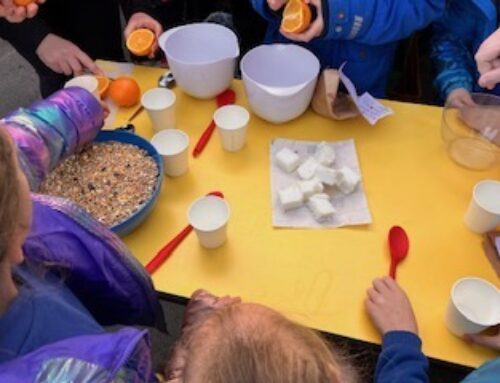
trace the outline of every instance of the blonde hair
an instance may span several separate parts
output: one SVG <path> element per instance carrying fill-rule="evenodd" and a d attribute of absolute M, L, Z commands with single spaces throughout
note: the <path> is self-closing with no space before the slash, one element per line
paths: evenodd
<path fill-rule="evenodd" d="M 9 249 L 10 239 L 15 231 L 19 217 L 19 182 L 15 160 L 12 142 L 4 128 L 0 124 L 0 263 L 4 260 Z"/>
<path fill-rule="evenodd" d="M 318 333 L 293 322 L 277 312 L 259 305 L 245 304 L 237 304 L 216 311 L 203 323 L 199 331 L 194 331 L 187 347 L 187 361 L 184 373 L 184 383 L 200 382 L 207 383 L 352 383 L 357 382 L 357 377 L 352 367 L 338 356 Z M 261 321 L 264 316 L 266 321 Z"/>

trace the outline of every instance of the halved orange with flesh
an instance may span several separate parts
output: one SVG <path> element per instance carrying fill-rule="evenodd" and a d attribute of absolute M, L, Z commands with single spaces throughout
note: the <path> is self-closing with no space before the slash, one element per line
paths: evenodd
<path fill-rule="evenodd" d="M 289 0 L 287 3 L 283 12 L 283 17 L 281 25 L 281 29 L 285 32 L 290 33 L 299 33 L 303 32 L 310 26 L 311 22 L 312 15 L 310 7 L 302 0 Z"/>
<path fill-rule="evenodd" d="M 26 6 L 30 4 L 35 2 L 35 0 L 14 0 L 13 3 L 17 6 Z"/>
<path fill-rule="evenodd" d="M 111 81 L 108 77 L 102 76 L 95 76 L 98 82 L 98 89 L 101 99 L 103 99 L 106 97 Z"/>
<path fill-rule="evenodd" d="M 137 56 L 146 56 L 150 54 L 154 43 L 156 38 L 154 33 L 150 29 L 141 28 L 143 29 L 138 29 L 131 33 L 127 40 L 126 45 L 130 52 Z"/>

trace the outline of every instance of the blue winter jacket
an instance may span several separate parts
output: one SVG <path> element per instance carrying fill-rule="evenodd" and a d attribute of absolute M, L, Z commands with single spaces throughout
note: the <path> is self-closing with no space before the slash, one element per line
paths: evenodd
<path fill-rule="evenodd" d="M 354 83 L 360 93 L 367 91 L 378 97 L 384 97 L 387 83 L 392 66 L 394 54 L 398 41 L 409 36 L 415 31 L 423 28 L 442 15 L 445 7 L 445 0 L 372 0 L 368 1 L 354 0 L 323 0 L 323 13 L 325 21 L 324 35 L 304 45 L 316 55 L 324 68 L 338 68 L 343 62 L 347 62 L 345 72 Z M 281 18 L 280 13 L 271 11 L 266 0 L 252 0 L 253 7 L 269 22 L 265 43 L 289 41 L 279 33 Z"/>
<path fill-rule="evenodd" d="M 476 84 L 479 76 L 474 58 L 474 56 L 482 42 L 497 29 L 497 13 L 493 0 L 451 0 L 447 6 L 444 16 L 434 24 L 431 57 L 437 72 L 434 83 L 440 94 L 442 100 L 446 100 L 449 94 L 455 89 L 463 88 L 469 91 L 481 91 L 482 89 Z"/>

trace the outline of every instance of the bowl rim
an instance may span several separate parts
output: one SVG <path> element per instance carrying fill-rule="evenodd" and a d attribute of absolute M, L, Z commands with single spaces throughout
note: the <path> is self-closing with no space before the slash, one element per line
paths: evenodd
<path fill-rule="evenodd" d="M 315 80 L 318 76 L 321 70 L 321 65 L 319 60 L 316 55 L 307 49 L 297 44 L 291 43 L 274 43 L 272 44 L 262 44 L 255 47 L 248 51 L 242 58 L 240 62 L 240 69 L 244 80 L 248 80 L 260 87 L 285 89 L 298 88 L 298 89 L 303 87 Z M 262 84 L 249 75 L 245 68 L 246 63 L 251 54 L 254 54 L 256 51 L 264 49 L 268 50 L 275 49 L 280 49 L 278 48 L 291 49 L 295 49 L 304 53 L 314 59 L 315 70 L 311 72 L 315 73 L 311 78 L 303 82 L 287 86 L 274 87 L 269 85 Z"/>
<path fill-rule="evenodd" d="M 104 142 L 115 141 L 136 146 L 147 151 L 148 155 L 153 158 L 158 168 L 158 176 L 156 181 L 155 188 L 149 199 L 139 206 L 136 211 L 126 218 L 112 226 L 107 226 L 108 228 L 119 236 L 128 234 L 139 226 L 140 221 L 129 227 L 129 226 L 134 220 L 139 218 L 144 213 L 149 211 L 157 201 L 164 181 L 164 166 L 162 158 L 158 152 L 148 140 L 134 133 L 122 131 L 110 130 L 102 130 L 97 135 L 92 142 Z M 136 140 L 141 143 L 142 147 L 136 144 L 123 139 L 123 138 Z"/>
<path fill-rule="evenodd" d="M 167 59 L 170 58 L 176 62 L 184 65 L 199 66 L 204 66 L 216 63 L 225 60 L 236 60 L 240 55 L 240 51 L 239 42 L 237 36 L 234 31 L 229 28 L 219 24 L 207 22 L 201 22 L 197 23 L 192 23 L 172 28 L 176 29 L 170 33 L 167 38 L 163 39 L 163 42 L 165 46 L 161 46 L 161 48 L 167 57 Z M 211 60 L 202 61 L 194 63 L 179 59 L 172 55 L 167 52 L 168 40 L 174 38 L 178 34 L 179 34 L 187 29 L 191 29 L 199 26 L 215 29 L 229 33 L 236 49 L 234 56 L 230 56 L 222 58 Z M 167 31 L 163 33 L 169 33 Z"/>
<path fill-rule="evenodd" d="M 441 134 L 442 138 L 446 145 L 450 145 L 457 140 L 464 139 L 469 139 L 479 141 L 491 147 L 480 149 L 497 155 L 500 153 L 500 148 L 492 141 L 487 137 L 483 135 L 478 131 L 474 131 L 474 129 L 468 126 L 469 130 L 475 134 L 471 135 L 461 135 L 454 130 L 449 119 L 448 113 L 450 110 L 454 110 L 458 111 L 462 108 L 455 107 L 450 105 L 447 101 L 443 107 L 441 122 Z M 477 97 L 495 99 L 499 101 L 498 107 L 500 110 L 500 96 L 476 92 L 471 94 L 472 97 Z M 453 135 L 453 138 L 450 140 L 445 139 L 444 134 Z M 500 128 L 499 131 L 500 134 Z"/>

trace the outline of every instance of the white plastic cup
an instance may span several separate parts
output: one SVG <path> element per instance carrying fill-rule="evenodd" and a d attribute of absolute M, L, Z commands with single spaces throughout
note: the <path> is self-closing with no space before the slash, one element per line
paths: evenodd
<path fill-rule="evenodd" d="M 485 180 L 476 184 L 473 190 L 473 195 L 464 219 L 466 226 L 472 231 L 479 234 L 483 234 L 496 228 L 500 223 L 500 181 L 490 180 Z"/>
<path fill-rule="evenodd" d="M 168 89 L 162 88 L 153 88 L 144 93 L 141 100 L 142 105 L 147 111 L 152 123 L 153 129 L 157 132 L 167 129 L 175 129 L 176 120 L 175 115 L 175 107 L 176 97 L 175 93 Z"/>
<path fill-rule="evenodd" d="M 245 108 L 237 105 L 228 105 L 220 108 L 216 111 L 213 118 L 218 130 L 222 145 L 224 149 L 231 152 L 235 152 L 242 149 L 246 142 L 246 136 L 250 114 Z"/>
<path fill-rule="evenodd" d="M 465 334 L 475 334 L 500 323 L 500 293 L 496 287 L 487 281 L 480 278 L 472 277 L 468 277 L 458 280 L 452 287 L 450 300 L 447 309 L 445 319 L 446 325 L 450 332 L 457 336 L 461 337 Z"/>
<path fill-rule="evenodd" d="M 155 134 L 151 140 L 151 143 L 163 158 L 165 175 L 172 177 L 177 177 L 183 175 L 188 171 L 188 160 L 189 138 L 183 131 L 174 129 L 169 129 L 167 130 L 163 130 Z"/>
<path fill-rule="evenodd" d="M 223 245 L 227 237 L 227 226 L 230 215 L 230 209 L 228 203 L 222 198 L 214 196 L 205 196 L 193 202 L 188 211 L 188 220 L 190 224 L 194 229 L 202 246 L 208 249 L 214 249 Z"/>
<path fill-rule="evenodd" d="M 65 88 L 72 87 L 79 87 L 85 89 L 91 93 L 100 101 L 99 86 L 98 80 L 94 76 L 90 75 L 82 75 L 73 78 L 65 83 Z"/>

